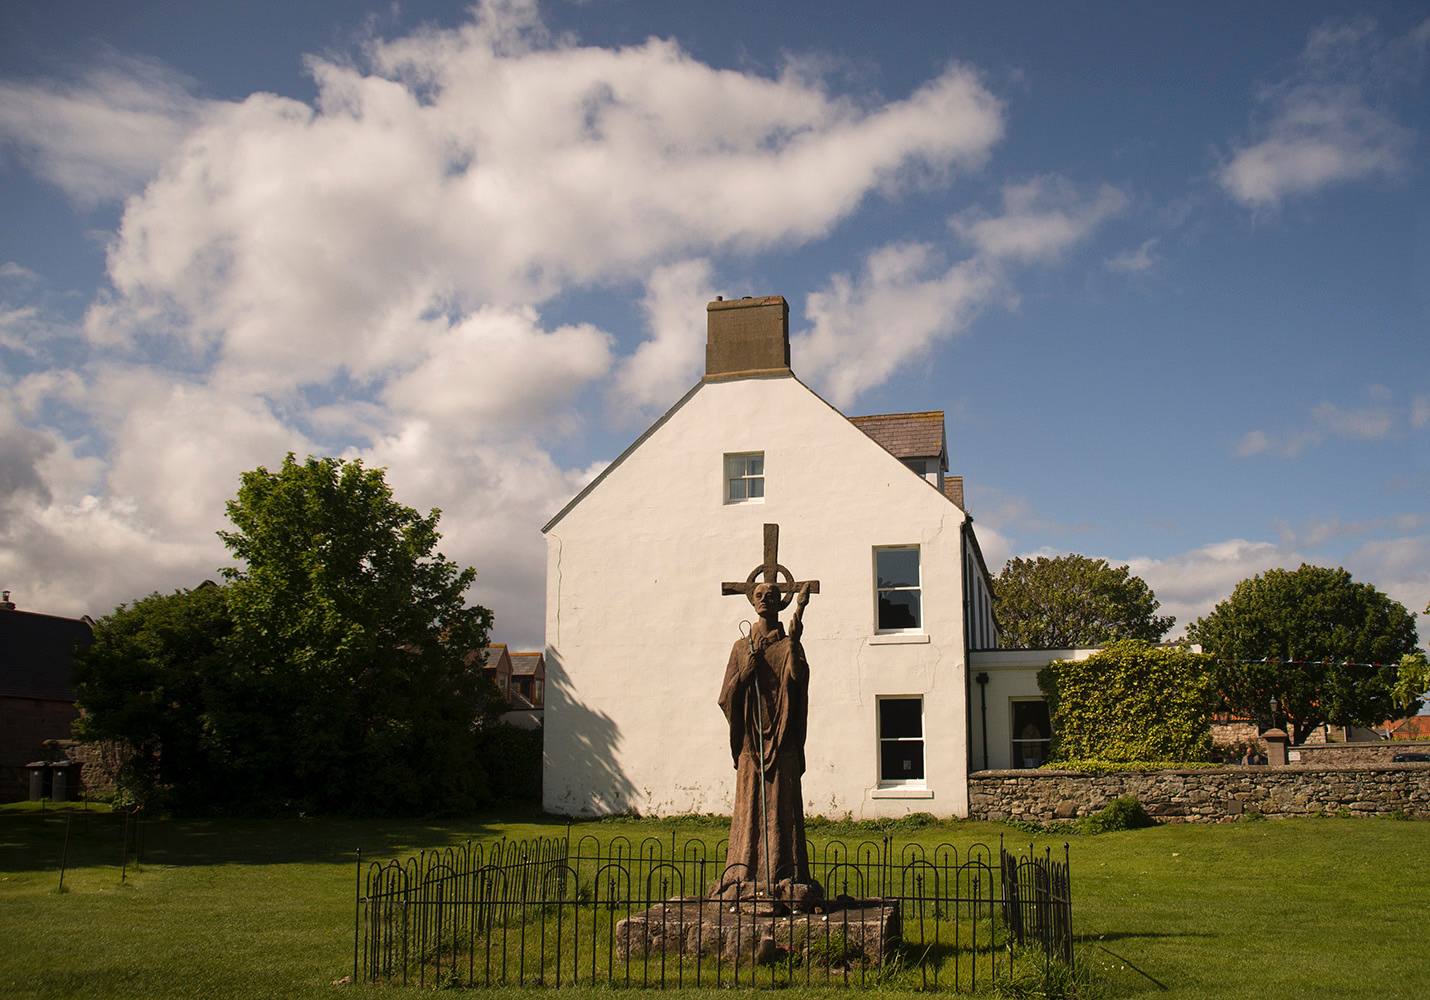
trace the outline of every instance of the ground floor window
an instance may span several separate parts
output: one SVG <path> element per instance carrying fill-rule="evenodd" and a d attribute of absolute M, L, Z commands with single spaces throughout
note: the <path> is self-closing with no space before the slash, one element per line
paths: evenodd
<path fill-rule="evenodd" d="M 878 717 L 880 753 L 879 770 L 879 781 L 884 784 L 922 782 L 925 776 L 924 763 L 924 742 L 922 720 L 922 699 L 917 697 L 889 697 L 878 699 Z"/>
<path fill-rule="evenodd" d="M 1014 768 L 1036 768 L 1042 765 L 1047 759 L 1051 733 L 1050 719 L 1046 701 L 1039 700 L 1015 700 L 1011 702 L 1012 722 L 1012 760 Z"/>

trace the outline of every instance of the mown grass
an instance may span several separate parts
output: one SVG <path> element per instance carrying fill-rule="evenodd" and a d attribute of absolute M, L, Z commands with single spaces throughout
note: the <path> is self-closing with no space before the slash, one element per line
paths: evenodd
<path fill-rule="evenodd" d="M 323 820 L 151 820 L 144 829 L 144 858 L 121 878 L 122 817 L 95 811 L 72 814 L 64 892 L 57 891 L 66 814 L 5 806 L 0 813 L 0 996 L 10 997 L 334 998 L 361 988 L 331 985 L 351 972 L 355 848 L 367 858 L 387 858 L 473 839 L 561 834 L 564 822 L 525 814 L 489 815 L 461 821 Z M 1427 926 L 1425 856 L 1430 844 L 1430 823 L 1325 819 L 1248 822 L 1217 826 L 1177 825 L 1071 838 L 1075 925 L 1085 995 L 1099 997 L 1423 996 Z M 1007 841 L 1061 849 L 1064 838 L 1030 835 L 995 823 L 903 823 L 892 831 L 899 840 L 933 844 Z M 599 837 L 684 834 L 716 839 L 725 832 L 719 819 L 690 818 L 674 821 L 610 820 L 579 825 Z M 813 840 L 878 838 L 884 830 L 873 824 L 818 823 L 810 827 Z M 794 988 L 782 995 L 826 992 Z"/>

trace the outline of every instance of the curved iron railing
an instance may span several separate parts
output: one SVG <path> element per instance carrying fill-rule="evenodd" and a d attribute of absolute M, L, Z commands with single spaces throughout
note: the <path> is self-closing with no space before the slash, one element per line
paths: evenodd
<path fill-rule="evenodd" d="M 636 844 L 623 836 L 602 840 L 587 833 L 573 843 L 567 837 L 473 843 L 421 853 L 404 861 L 357 863 L 353 982 L 428 986 L 455 985 L 777 986 L 797 983 L 866 986 L 887 983 L 934 990 L 971 991 L 1028 970 L 1047 979 L 1059 964 L 1070 970 L 1073 960 L 1068 850 L 1056 861 L 1050 851 L 1017 853 L 977 843 L 961 854 L 955 845 L 895 844 L 890 838 L 851 845 L 835 840 L 808 851 L 812 874 L 825 888 L 827 900 L 800 914 L 783 907 L 704 899 L 703 894 L 726 875 L 725 842 L 649 837 Z"/>

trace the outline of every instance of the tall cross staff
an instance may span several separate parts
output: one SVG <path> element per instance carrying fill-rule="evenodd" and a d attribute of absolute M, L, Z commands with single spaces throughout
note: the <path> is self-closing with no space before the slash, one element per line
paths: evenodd
<path fill-rule="evenodd" d="M 779 524 L 764 524 L 763 529 L 763 561 L 750 572 L 744 582 L 722 582 L 722 595 L 744 594 L 753 606 L 754 589 L 758 582 L 779 584 L 781 591 L 780 610 L 786 609 L 800 589 L 807 587 L 809 593 L 820 593 L 820 581 L 795 581 L 789 570 L 778 562 Z M 781 574 L 787 582 L 779 583 Z M 763 581 L 756 581 L 759 575 L 763 575 Z"/>
<path fill-rule="evenodd" d="M 779 525 L 768 523 L 763 525 L 763 562 L 751 571 L 744 582 L 722 582 L 722 595 L 744 594 L 753 607 L 755 588 L 759 582 L 775 584 L 780 587 L 781 595 L 779 610 L 787 608 L 797 593 L 819 593 L 819 581 L 795 581 L 789 570 L 778 562 Z M 753 675 L 758 713 L 757 736 L 759 747 L 760 789 L 760 813 L 767 889 L 772 895 L 774 890 L 770 868 L 765 761 L 763 703 L 757 671 Z M 754 651 L 753 628 L 749 636 L 752 654 Z M 798 639 L 798 629 L 792 626 L 792 638 Z M 780 584 L 781 573 L 788 583 Z M 762 574 L 764 580 L 756 581 Z"/>

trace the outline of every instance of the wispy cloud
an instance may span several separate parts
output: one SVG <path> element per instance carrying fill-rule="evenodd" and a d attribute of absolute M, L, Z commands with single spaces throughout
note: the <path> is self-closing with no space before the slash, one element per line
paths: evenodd
<path fill-rule="evenodd" d="M 1430 396 L 1422 396 L 1414 397 L 1411 404 L 1411 426 L 1415 429 L 1423 429 L 1430 426 Z"/>
<path fill-rule="evenodd" d="M 808 295 L 804 311 L 812 326 L 792 337 L 792 356 L 797 356 L 800 370 L 837 406 L 846 407 L 862 393 L 884 383 L 894 372 L 925 355 L 934 344 L 963 333 L 978 312 L 993 303 L 1013 301 L 1008 274 L 1017 265 L 1052 263 L 1083 241 L 1126 205 L 1126 195 L 1106 185 L 1087 192 L 1064 178 L 1050 175 L 1003 187 L 1001 214 L 973 208 L 950 219 L 948 224 L 974 252 L 950 263 L 945 249 L 927 242 L 891 242 L 868 253 L 858 274 L 836 274 L 826 287 Z"/>
<path fill-rule="evenodd" d="M 1410 536 L 1424 529 L 1430 522 L 1430 515 L 1415 513 L 1404 513 L 1396 515 L 1361 521 L 1346 521 L 1335 517 L 1313 518 L 1294 525 L 1287 522 L 1278 522 L 1277 527 L 1281 547 L 1289 551 L 1303 549 L 1314 550 L 1335 539 L 1357 538 L 1386 533 L 1398 536 Z"/>
<path fill-rule="evenodd" d="M 983 256 L 990 259 L 1037 260 L 1056 257 L 1083 239 L 1109 217 L 1123 210 L 1129 199 L 1119 190 L 1106 184 L 1090 194 L 1084 194 L 1063 177 L 1041 176 L 1024 183 L 1006 185 L 1003 191 L 1003 211 L 995 215 L 987 215 L 981 210 L 971 210 L 951 220 L 952 228 Z"/>
<path fill-rule="evenodd" d="M 1370 389 L 1374 405 L 1360 408 L 1343 407 L 1328 400 L 1308 409 L 1309 425 L 1273 433 L 1258 429 L 1246 433 L 1232 446 L 1231 453 L 1236 457 L 1249 457 L 1262 454 L 1293 458 L 1333 437 L 1365 441 L 1385 440 L 1411 429 L 1422 428 L 1430 417 L 1430 407 L 1424 403 L 1424 397 L 1416 397 L 1406 406 L 1396 404 L 1385 389 L 1377 386 Z"/>
<path fill-rule="evenodd" d="M 1155 237 L 1144 241 L 1139 247 L 1115 255 L 1105 260 L 1104 265 L 1107 270 L 1117 273 L 1132 274 L 1141 273 L 1153 268 L 1161 258 L 1154 252 L 1160 239 Z"/>
<path fill-rule="evenodd" d="M 1382 106 L 1381 95 L 1401 84 L 1418 79 L 1423 54 L 1430 41 L 1430 21 L 1423 22 L 1406 36 L 1386 42 L 1369 18 L 1326 23 L 1313 31 L 1293 70 L 1283 80 L 1261 87 L 1256 96 L 1256 112 L 1246 138 L 1237 144 L 1217 175 L 1221 187 L 1240 203 L 1257 208 L 1274 207 L 1287 197 L 1310 194 L 1325 187 L 1374 175 L 1395 175 L 1407 168 L 1416 133 Z"/>
<path fill-rule="evenodd" d="M 90 68 L 76 81 L 0 82 L 0 146 L 8 145 L 17 150 L 38 177 L 60 189 L 75 202 L 85 206 L 121 199 L 141 189 L 202 115 L 206 103 L 193 95 L 193 81 L 154 61 L 106 52 L 99 65 Z"/>

